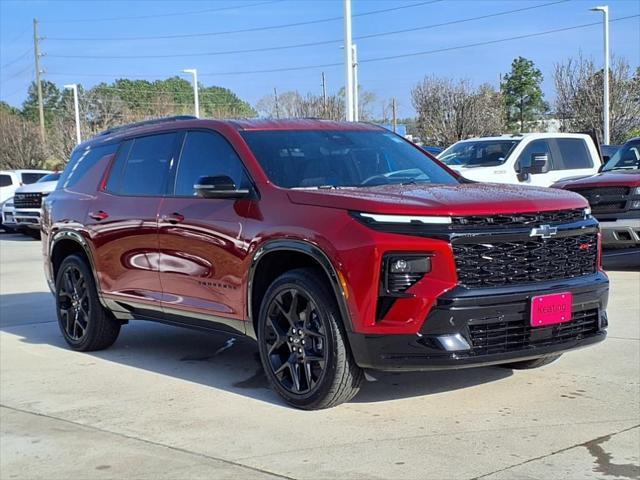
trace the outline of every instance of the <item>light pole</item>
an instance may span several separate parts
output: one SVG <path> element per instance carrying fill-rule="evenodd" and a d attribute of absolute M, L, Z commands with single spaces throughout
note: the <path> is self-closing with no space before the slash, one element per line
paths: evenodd
<path fill-rule="evenodd" d="M 193 78 L 194 103 L 194 109 L 195 115 L 198 119 L 200 117 L 199 106 L 199 97 L 198 86 L 197 73 L 197 69 L 184 69 L 183 72 L 192 74 Z"/>
<path fill-rule="evenodd" d="M 351 0 L 344 0 L 344 52 L 345 56 L 344 60 L 345 74 L 345 103 L 346 121 L 354 121 L 353 104 L 353 60 L 351 17 Z"/>
<path fill-rule="evenodd" d="M 603 82 L 604 87 L 603 98 L 603 143 L 608 145 L 610 141 L 609 128 L 609 58 L 609 13 L 608 6 L 598 6 L 590 9 L 592 11 L 598 11 L 603 13 L 604 46 L 604 59 Z"/>
<path fill-rule="evenodd" d="M 357 46 L 356 44 L 352 44 L 353 78 L 353 120 L 357 122 L 359 119 L 359 102 L 358 79 L 358 67 Z"/>
<path fill-rule="evenodd" d="M 65 89 L 69 89 L 73 91 L 74 101 L 75 118 L 76 130 L 76 136 L 77 144 L 81 144 L 81 134 L 80 125 L 79 110 L 78 91 L 77 84 L 68 84 L 63 86 Z"/>

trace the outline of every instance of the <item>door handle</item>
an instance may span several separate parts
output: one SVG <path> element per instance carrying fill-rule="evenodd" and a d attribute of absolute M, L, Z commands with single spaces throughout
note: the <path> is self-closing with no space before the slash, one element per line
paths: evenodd
<path fill-rule="evenodd" d="M 109 217 L 108 213 L 105 212 L 101 210 L 96 212 L 91 212 L 89 213 L 89 217 L 97 221 L 100 221 L 105 219 Z"/>
<path fill-rule="evenodd" d="M 179 213 L 175 212 L 174 213 L 166 215 L 162 215 L 161 217 L 161 221 L 166 223 L 175 224 L 180 223 L 184 221 L 185 217 Z"/>

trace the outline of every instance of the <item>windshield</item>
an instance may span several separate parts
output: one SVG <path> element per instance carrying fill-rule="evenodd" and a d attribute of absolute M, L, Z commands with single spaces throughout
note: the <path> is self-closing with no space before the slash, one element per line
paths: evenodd
<path fill-rule="evenodd" d="M 520 140 L 481 140 L 477 141 L 464 141 L 456 143 L 438 155 L 439 160 L 448 165 L 453 166 L 476 167 L 496 166 L 504 163 L 510 153 Z"/>
<path fill-rule="evenodd" d="M 59 172 L 55 173 L 48 174 L 39 179 L 37 183 L 41 183 L 46 182 L 55 181 L 59 180 L 61 174 Z"/>
<path fill-rule="evenodd" d="M 296 130 L 292 131 L 250 131 L 241 133 L 267 175 L 277 186 L 288 188 L 321 188 L 371 186 L 393 184 L 432 183 L 445 184 L 457 184 L 458 180 L 421 151 L 393 133 L 381 131 L 319 130 Z"/>
<path fill-rule="evenodd" d="M 41 178 L 47 174 L 44 172 L 36 172 L 38 173 L 30 172 L 23 172 L 21 175 L 21 180 L 24 185 L 31 184 L 36 182 Z"/>
<path fill-rule="evenodd" d="M 634 140 L 628 142 L 616 152 L 604 166 L 602 171 L 606 171 L 628 169 L 636 170 L 640 168 L 640 140 Z"/>

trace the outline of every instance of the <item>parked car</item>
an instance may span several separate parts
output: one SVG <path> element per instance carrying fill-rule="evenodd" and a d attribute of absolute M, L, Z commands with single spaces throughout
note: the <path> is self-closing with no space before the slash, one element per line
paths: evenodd
<path fill-rule="evenodd" d="M 0 206 L 10 198 L 14 196 L 16 189 L 24 185 L 34 183 L 42 177 L 50 172 L 46 170 L 36 170 L 21 169 L 17 170 L 0 170 Z M 2 224 L 0 224 L 0 228 L 2 228 Z"/>
<path fill-rule="evenodd" d="M 470 180 L 485 182 L 548 186 L 567 177 L 596 174 L 601 164 L 600 155 L 590 136 L 585 134 L 539 133 L 476 138 L 457 142 L 438 155 L 438 159 Z"/>
<path fill-rule="evenodd" d="M 14 218 L 18 229 L 33 236 L 38 237 L 40 233 L 41 208 L 42 200 L 54 190 L 60 177 L 60 172 L 55 173 L 50 173 L 42 177 L 35 183 L 18 188 L 15 193 L 14 200 Z"/>
<path fill-rule="evenodd" d="M 440 147 L 434 146 L 422 146 L 421 148 L 431 154 L 435 156 L 439 155 L 444 149 Z"/>
<path fill-rule="evenodd" d="M 601 157 L 602 157 L 603 163 L 607 163 L 612 156 L 621 148 L 621 145 L 601 145 L 600 147 Z"/>
<path fill-rule="evenodd" d="M 608 267 L 633 267 L 640 268 L 640 137 L 628 140 L 603 167 L 601 172 L 596 175 L 556 183 L 554 187 L 574 191 L 584 196 L 589 202 L 593 215 L 599 220 L 603 238 L 603 246 Z"/>
<path fill-rule="evenodd" d="M 44 199 L 42 232 L 46 278 L 55 297 L 59 328 L 70 347 L 84 352 L 106 348 L 115 342 L 122 325 L 135 318 L 247 335 L 257 340 L 261 360 L 272 388 L 289 404 L 304 409 L 326 408 L 350 400 L 359 390 L 366 369 L 398 371 L 455 368 L 498 364 L 513 368 L 536 368 L 556 360 L 562 353 L 602 341 L 606 336 L 608 280 L 599 265 L 598 222 L 590 216 L 586 199 L 572 192 L 542 188 L 470 183 L 440 165 L 406 139 L 375 125 L 314 120 L 201 120 L 179 117 L 112 129 L 76 147 L 55 191 Z"/>
<path fill-rule="evenodd" d="M 13 196 L 5 201 L 2 205 L 1 210 L 1 217 L 2 223 L 1 227 L 8 233 L 12 233 L 16 230 L 17 226 L 14 215 L 14 209 Z"/>

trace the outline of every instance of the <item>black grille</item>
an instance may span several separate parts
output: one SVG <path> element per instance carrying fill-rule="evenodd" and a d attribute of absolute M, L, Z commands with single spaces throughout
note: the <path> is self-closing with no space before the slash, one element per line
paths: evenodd
<path fill-rule="evenodd" d="M 459 283 L 469 288 L 477 288 L 530 283 L 542 281 L 577 277 L 593 273 L 596 269 L 597 253 L 597 233 L 590 233 L 579 235 L 545 239 L 541 238 L 531 238 L 515 241 L 495 241 L 491 243 L 453 244 L 453 250 L 455 258 Z"/>
<path fill-rule="evenodd" d="M 513 214 L 501 214 L 486 216 L 476 216 L 452 217 L 452 224 L 458 227 L 465 227 L 469 228 L 480 227 L 513 227 L 546 224 L 556 224 L 576 222 L 584 219 L 584 213 L 582 209 L 553 211 Z"/>
<path fill-rule="evenodd" d="M 589 203 L 593 213 L 608 213 L 621 212 L 627 210 L 627 203 L 630 187 L 597 187 L 599 188 L 579 189 L 572 190 L 586 198 Z"/>
<path fill-rule="evenodd" d="M 530 327 L 528 315 L 525 320 L 505 321 L 496 318 L 494 322 L 483 323 L 469 326 L 472 350 L 471 354 L 478 355 L 497 354 L 517 350 L 521 350 L 531 347 L 539 347 L 573 341 L 597 333 L 599 329 L 599 314 L 598 309 L 574 312 L 570 322 L 542 327 Z"/>
<path fill-rule="evenodd" d="M 23 208 L 40 208 L 42 200 L 42 195 L 39 191 L 35 193 L 16 193 L 14 197 L 14 208 L 18 209 Z"/>

